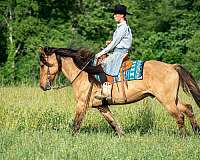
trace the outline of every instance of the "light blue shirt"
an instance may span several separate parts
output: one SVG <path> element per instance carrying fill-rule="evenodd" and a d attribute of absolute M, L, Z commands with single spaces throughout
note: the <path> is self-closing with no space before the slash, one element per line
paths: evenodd
<path fill-rule="evenodd" d="M 107 53 L 111 51 L 116 48 L 125 49 L 129 49 L 131 47 L 132 41 L 132 35 L 130 27 L 127 25 L 126 21 L 124 21 L 122 22 L 117 24 L 117 27 L 113 35 L 113 37 L 112 41 L 107 47 L 103 49 L 100 53 Z"/>
<path fill-rule="evenodd" d="M 124 55 L 129 51 L 127 50 L 131 47 L 132 41 L 132 35 L 130 27 L 127 25 L 126 21 L 124 21 L 118 24 L 117 23 L 117 27 L 113 35 L 113 38 L 111 43 L 105 48 L 100 52 L 97 55 L 99 56 L 107 53 L 113 51 L 104 61 L 102 61 L 101 65 L 105 73 L 109 75 L 116 76 L 119 74 L 120 66 L 121 66 Z M 96 64 L 96 58 L 94 63 Z"/>

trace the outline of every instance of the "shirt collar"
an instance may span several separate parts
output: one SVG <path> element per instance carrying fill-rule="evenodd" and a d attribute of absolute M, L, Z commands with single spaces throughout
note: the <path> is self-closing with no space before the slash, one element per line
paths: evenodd
<path fill-rule="evenodd" d="M 117 27 L 119 27 L 124 24 L 126 24 L 126 21 L 123 21 L 119 23 L 118 22 Z"/>

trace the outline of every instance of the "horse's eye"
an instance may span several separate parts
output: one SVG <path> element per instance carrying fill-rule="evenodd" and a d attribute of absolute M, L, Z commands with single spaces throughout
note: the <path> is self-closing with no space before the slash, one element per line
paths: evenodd
<path fill-rule="evenodd" d="M 44 67 L 44 64 L 42 63 L 40 63 L 40 67 Z"/>

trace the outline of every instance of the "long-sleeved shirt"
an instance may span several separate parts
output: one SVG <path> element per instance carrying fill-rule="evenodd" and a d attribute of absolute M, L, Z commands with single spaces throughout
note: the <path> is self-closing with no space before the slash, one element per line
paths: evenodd
<path fill-rule="evenodd" d="M 117 23 L 117 27 L 113 35 L 113 37 L 112 41 L 107 47 L 103 49 L 100 53 L 104 53 L 104 54 L 109 52 L 116 48 L 127 49 L 129 49 L 131 47 L 132 41 L 132 35 L 130 27 L 127 25 L 126 21 L 124 21 L 122 22 L 118 24 Z"/>

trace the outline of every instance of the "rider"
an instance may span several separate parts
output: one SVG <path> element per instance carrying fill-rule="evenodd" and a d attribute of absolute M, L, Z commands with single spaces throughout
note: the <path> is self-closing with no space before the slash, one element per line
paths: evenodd
<path fill-rule="evenodd" d="M 100 64 L 107 75 L 113 76 L 117 76 L 119 73 L 120 68 L 123 60 L 124 55 L 126 55 L 128 51 L 128 50 L 131 46 L 132 42 L 132 35 L 131 30 L 127 23 L 126 19 L 126 15 L 132 15 L 126 11 L 126 6 L 119 4 L 115 6 L 113 17 L 114 15 L 114 20 L 118 23 L 115 32 L 114 32 L 112 40 L 106 42 L 107 47 L 105 48 L 94 57 L 96 57 L 97 65 Z M 111 86 L 110 82 L 105 82 L 103 85 L 103 90 L 106 90 L 108 93 L 97 95 L 96 98 L 101 99 L 106 98 L 110 99 L 111 97 L 111 87 L 107 86 Z M 105 56 L 109 51 L 113 51 L 113 53 L 109 55 L 105 58 Z"/>

